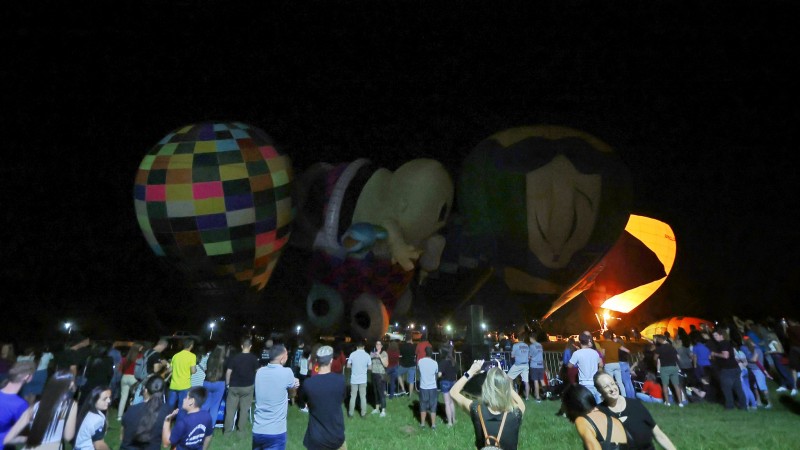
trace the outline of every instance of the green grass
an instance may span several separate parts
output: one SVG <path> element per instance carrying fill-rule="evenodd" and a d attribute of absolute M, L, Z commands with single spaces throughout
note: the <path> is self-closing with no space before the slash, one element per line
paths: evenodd
<path fill-rule="evenodd" d="M 726 411 L 718 404 L 691 404 L 684 408 L 651 405 L 647 406 L 657 422 L 679 449 L 800 449 L 800 422 L 798 417 L 800 402 L 789 397 L 784 398 L 786 404 L 782 404 L 777 394 L 773 393 L 773 410 L 743 411 Z M 421 429 L 413 408 L 416 396 L 388 400 L 387 417 L 368 414 L 366 418 L 355 417 L 351 419 L 345 417 L 346 441 L 349 450 L 387 450 L 466 449 L 473 448 L 474 434 L 468 414 L 458 410 L 456 426 L 447 428 L 438 415 L 437 430 Z M 560 405 L 555 401 L 545 401 L 540 404 L 529 401 L 519 439 L 519 449 L 578 449 L 583 447 L 572 425 L 566 418 L 554 416 Z M 288 418 L 288 449 L 303 449 L 302 442 L 307 423 L 307 415 L 290 406 Z M 251 446 L 250 424 L 240 436 L 224 435 L 217 428 L 210 448 L 216 449 L 249 450 Z M 119 422 L 112 419 L 106 441 L 114 449 L 119 448 Z M 113 411 L 108 417 L 116 417 Z"/>

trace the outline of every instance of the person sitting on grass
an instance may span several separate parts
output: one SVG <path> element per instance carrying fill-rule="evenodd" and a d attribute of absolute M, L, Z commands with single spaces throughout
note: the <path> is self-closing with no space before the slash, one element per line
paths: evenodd
<path fill-rule="evenodd" d="M 186 412 L 175 421 L 174 427 L 169 427 L 172 420 L 178 415 L 179 409 L 176 409 L 165 417 L 162 429 L 162 445 L 166 447 L 173 446 L 177 450 L 207 450 L 211 441 L 214 429 L 214 424 L 208 411 L 200 410 L 207 396 L 206 388 L 198 386 L 191 388 L 182 402 L 181 408 Z"/>
<path fill-rule="evenodd" d="M 656 382 L 656 376 L 652 372 L 648 372 L 645 376 L 645 381 L 642 387 L 642 391 L 636 393 L 636 398 L 647 403 L 664 403 L 662 386 Z"/>
<path fill-rule="evenodd" d="M 519 433 L 525 408 L 524 402 L 512 387 L 512 381 L 499 367 L 494 367 L 487 371 L 481 390 L 481 397 L 476 401 L 470 400 L 460 393 L 469 379 L 482 372 L 484 360 L 476 360 L 469 369 L 453 386 L 450 391 L 450 395 L 453 401 L 469 413 L 471 417 L 475 434 L 475 446 L 479 449 L 489 445 L 496 445 L 505 450 L 517 450 Z"/>
<path fill-rule="evenodd" d="M 634 448 L 628 443 L 631 442 L 621 421 L 615 417 L 609 416 L 597 407 L 593 393 L 584 386 L 579 384 L 568 386 L 562 397 L 562 408 L 566 413 L 567 418 L 573 423 L 584 445 L 584 449 L 591 450 L 618 450 Z"/>
<path fill-rule="evenodd" d="M 653 442 L 654 438 L 665 450 L 674 450 L 675 446 L 664 432 L 658 426 L 649 412 L 638 399 L 625 397 L 621 394 L 618 383 L 610 374 L 601 371 L 596 374 L 594 380 L 595 386 L 603 398 L 603 402 L 597 407 L 603 412 L 610 416 L 618 418 L 623 424 L 629 435 L 628 443 L 634 448 L 641 449 L 654 449 Z"/>

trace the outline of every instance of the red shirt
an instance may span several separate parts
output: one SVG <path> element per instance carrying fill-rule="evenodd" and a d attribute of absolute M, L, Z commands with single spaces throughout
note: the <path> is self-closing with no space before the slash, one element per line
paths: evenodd
<path fill-rule="evenodd" d="M 120 369 L 122 375 L 134 375 L 135 367 L 136 365 L 135 360 L 129 363 L 125 357 L 123 357 L 119 365 Z M 136 359 L 143 356 L 140 352 Z"/>
<path fill-rule="evenodd" d="M 340 352 L 338 356 L 332 360 L 331 365 L 331 372 L 342 374 L 344 366 L 346 362 L 346 358 L 343 352 Z"/>
<path fill-rule="evenodd" d="M 642 389 L 642 392 L 649 395 L 654 398 L 663 399 L 663 393 L 661 385 L 649 380 L 644 382 Z"/>
<path fill-rule="evenodd" d="M 432 348 L 432 345 L 427 341 L 421 341 L 417 344 L 416 349 L 416 357 L 417 361 L 419 361 L 426 356 L 425 348 L 428 347 Z"/>
<path fill-rule="evenodd" d="M 400 354 L 399 351 L 393 350 L 387 350 L 388 360 L 388 368 L 395 367 L 399 365 Z"/>

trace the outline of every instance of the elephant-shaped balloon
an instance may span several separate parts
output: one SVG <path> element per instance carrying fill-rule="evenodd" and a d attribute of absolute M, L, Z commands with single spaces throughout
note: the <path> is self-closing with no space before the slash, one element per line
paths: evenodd
<path fill-rule="evenodd" d="M 305 303 L 310 323 L 320 329 L 334 329 L 346 326 L 355 337 L 372 338 L 380 336 L 387 330 L 390 315 L 405 314 L 413 301 L 409 287 L 417 267 L 423 272 L 435 269 L 444 246 L 444 238 L 436 234 L 445 224 L 452 208 L 454 192 L 452 179 L 442 164 L 432 159 L 416 159 L 405 163 L 394 171 L 378 167 L 365 158 L 348 163 L 338 164 L 317 163 L 297 177 L 295 196 L 298 212 L 291 244 L 311 251 L 308 274 L 312 284 Z"/>

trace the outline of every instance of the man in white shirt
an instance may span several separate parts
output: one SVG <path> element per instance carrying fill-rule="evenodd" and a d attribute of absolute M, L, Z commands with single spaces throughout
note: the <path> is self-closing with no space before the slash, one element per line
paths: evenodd
<path fill-rule="evenodd" d="M 599 352 L 591 347 L 592 343 L 592 339 L 591 335 L 584 332 L 579 337 L 581 348 L 573 353 L 568 363 L 568 367 L 578 367 L 578 380 L 579 384 L 584 386 L 592 392 L 598 404 L 602 402 L 602 397 L 594 385 L 593 378 L 595 374 L 602 366 L 602 361 Z"/>
<path fill-rule="evenodd" d="M 436 429 L 436 412 L 438 404 L 438 400 L 437 377 L 439 376 L 438 363 L 431 358 L 432 354 L 432 347 L 425 347 L 425 357 L 421 359 L 417 363 L 420 375 L 420 390 L 419 394 L 421 419 L 420 426 L 425 427 L 427 413 L 430 413 L 431 419 L 431 428 Z"/>
<path fill-rule="evenodd" d="M 348 416 L 353 417 L 355 410 L 356 394 L 360 399 L 360 411 L 363 418 L 366 414 L 367 404 L 366 399 L 367 377 L 367 372 L 371 362 L 371 357 L 364 349 L 365 345 L 362 339 L 357 344 L 357 348 L 348 358 L 347 367 L 351 369 L 351 373 L 350 382 L 351 386 L 350 391 L 350 398 Z"/>

